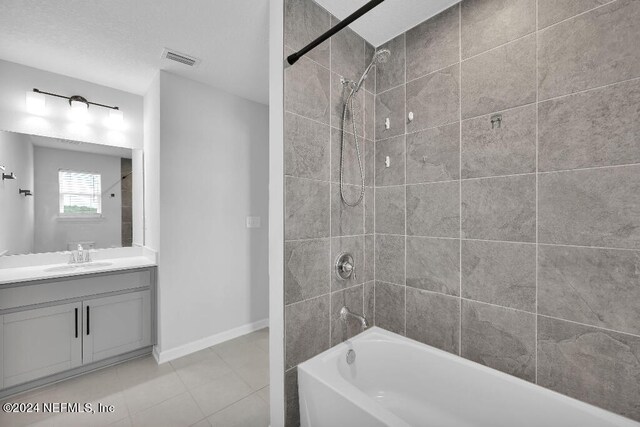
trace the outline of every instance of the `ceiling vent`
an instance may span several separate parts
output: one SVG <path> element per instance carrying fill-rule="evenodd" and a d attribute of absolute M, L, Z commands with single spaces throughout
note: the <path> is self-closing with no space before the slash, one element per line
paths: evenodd
<path fill-rule="evenodd" d="M 191 56 L 183 53 L 181 53 L 171 49 L 165 48 L 162 54 L 162 59 L 165 59 L 177 62 L 192 67 L 197 67 L 201 61 L 200 59 Z"/>

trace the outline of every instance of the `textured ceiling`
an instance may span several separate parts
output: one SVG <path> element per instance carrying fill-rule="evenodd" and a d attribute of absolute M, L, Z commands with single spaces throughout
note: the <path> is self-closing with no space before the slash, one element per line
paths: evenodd
<path fill-rule="evenodd" d="M 387 0 L 353 23 L 350 27 L 375 47 L 380 45 L 451 6 L 459 2 L 459 0 Z M 343 19 L 363 5 L 369 0 L 317 0 L 315 1 L 339 19 Z"/>
<path fill-rule="evenodd" d="M 184 77 L 205 83 L 243 97 L 266 104 L 268 100 L 268 0 L 9 0 L 1 0 L 0 5 L 0 58 L 14 62 L 138 94 L 144 94 L 158 69 L 163 69 Z M 203 61 L 196 69 L 159 59 L 165 47 L 198 57 Z"/>

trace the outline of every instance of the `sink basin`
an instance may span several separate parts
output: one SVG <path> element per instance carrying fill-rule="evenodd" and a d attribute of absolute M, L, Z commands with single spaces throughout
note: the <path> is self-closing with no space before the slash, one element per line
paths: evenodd
<path fill-rule="evenodd" d="M 77 265 L 61 265 L 63 266 L 58 266 L 45 269 L 44 271 L 47 272 L 57 272 L 72 271 L 77 269 Z"/>
<path fill-rule="evenodd" d="M 113 263 L 111 262 L 92 262 L 84 264 L 79 264 L 78 267 L 83 268 L 98 268 L 107 267 L 113 265 Z"/>
<path fill-rule="evenodd" d="M 87 269 L 99 268 L 111 266 L 114 263 L 108 262 L 88 262 L 90 263 L 61 265 L 62 266 L 51 267 L 44 270 L 46 272 L 56 272 L 77 271 Z"/>

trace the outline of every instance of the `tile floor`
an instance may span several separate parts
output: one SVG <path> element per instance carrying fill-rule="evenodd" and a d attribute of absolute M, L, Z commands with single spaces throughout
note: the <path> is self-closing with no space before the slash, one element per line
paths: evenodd
<path fill-rule="evenodd" d="M 100 403 L 114 406 L 114 412 L 95 414 L 8 414 L 0 411 L 0 426 L 118 426 L 123 427 L 136 426 L 173 427 L 183 426 L 212 427 L 224 426 L 251 427 L 265 427 L 269 425 L 268 328 L 255 332 L 158 366 L 152 356 L 140 358 L 7 399 L 8 402 L 92 402 L 94 408 Z"/>

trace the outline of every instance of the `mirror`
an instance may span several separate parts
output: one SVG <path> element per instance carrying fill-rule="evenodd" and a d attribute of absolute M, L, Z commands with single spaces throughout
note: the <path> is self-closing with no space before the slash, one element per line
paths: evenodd
<path fill-rule="evenodd" d="M 95 249 L 133 246 L 133 205 L 134 179 L 138 176 L 134 172 L 134 150 L 90 143 L 0 131 L 0 172 L 3 178 L 0 182 L 0 256 L 8 255 L 75 250 L 79 244 L 85 249 Z"/>

